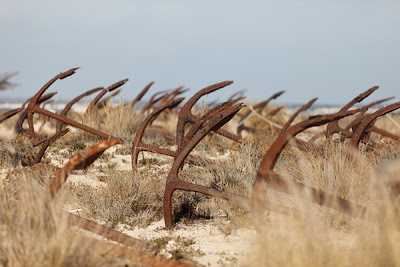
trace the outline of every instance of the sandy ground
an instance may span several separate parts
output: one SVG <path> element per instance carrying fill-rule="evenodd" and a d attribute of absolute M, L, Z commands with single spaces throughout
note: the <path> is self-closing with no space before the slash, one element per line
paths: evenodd
<path fill-rule="evenodd" d="M 119 229 L 125 233 L 134 237 L 146 240 L 167 237 L 171 239 L 165 249 L 162 253 L 168 257 L 172 257 L 171 253 L 176 249 L 180 249 L 180 242 L 178 240 L 182 237 L 193 241 L 192 245 L 185 249 L 197 251 L 202 255 L 194 256 L 193 260 L 205 265 L 212 266 L 239 266 L 243 265 L 248 257 L 255 240 L 255 230 L 243 228 L 239 228 L 228 234 L 224 233 L 216 223 L 198 223 L 190 225 L 179 224 L 172 230 L 165 229 L 164 221 L 160 220 L 151 224 L 145 228 L 139 228 L 137 227 L 132 230 L 126 230 L 120 224 Z M 229 222 L 222 222 L 219 224 L 224 224 Z"/>
<path fill-rule="evenodd" d="M 148 227 L 130 229 L 125 225 L 118 225 L 117 229 L 122 232 L 134 237 L 145 240 L 152 240 L 162 238 L 166 238 L 169 240 L 167 246 L 161 253 L 167 257 L 172 257 L 173 251 L 179 249 L 195 255 L 192 259 L 207 266 L 242 266 L 249 257 L 250 252 L 255 243 L 255 238 L 256 234 L 254 229 L 241 228 L 232 230 L 229 234 L 223 230 L 225 225 L 229 224 L 229 221 L 222 218 L 216 221 L 195 223 L 190 225 L 179 224 L 175 226 L 173 230 L 166 230 L 163 220 L 151 223 Z M 116 163 L 117 170 L 131 170 L 131 155 L 113 155 L 111 159 L 106 163 L 95 161 L 95 166 L 105 164 Z M 84 175 L 73 174 L 68 177 L 68 183 L 83 184 L 94 186 L 94 187 L 107 185 L 88 174 Z M 152 153 L 143 153 L 145 158 L 156 158 L 161 161 L 170 161 L 169 157 L 162 156 Z M 190 240 L 192 244 L 187 247 L 182 247 L 182 240 Z M 59 166 L 66 163 L 66 160 L 58 161 L 53 159 L 52 163 Z M 116 146 L 107 150 L 107 153 L 113 154 L 120 146 Z M 226 155 L 221 155 L 221 157 L 226 157 Z"/>
<path fill-rule="evenodd" d="M 245 265 L 247 260 L 252 257 L 252 253 L 256 250 L 256 233 L 254 229 L 250 228 L 235 228 L 231 231 L 227 232 L 225 226 L 230 223 L 227 218 L 222 217 L 211 221 L 194 223 L 189 225 L 181 223 L 175 226 L 173 230 L 167 230 L 164 225 L 164 221 L 162 220 L 151 223 L 148 227 L 144 228 L 136 227 L 132 229 L 125 225 L 118 225 L 117 229 L 127 234 L 140 239 L 147 240 L 153 240 L 163 238 L 168 239 L 168 244 L 161 253 L 167 257 L 171 257 L 174 250 L 185 250 L 191 252 L 194 260 L 207 266 L 240 266 Z M 102 165 L 115 164 L 115 169 L 129 171 L 132 169 L 131 162 L 131 155 L 119 155 L 115 154 L 115 150 L 122 147 L 121 145 L 109 149 L 105 152 L 113 155 L 108 160 L 104 161 L 98 160 L 94 162 L 95 168 Z M 68 183 L 81 184 L 89 185 L 95 187 L 108 186 L 96 178 L 96 171 L 91 171 L 86 174 L 79 174 L 73 173 L 68 178 Z M 167 169 L 171 166 L 172 158 L 146 152 L 140 154 L 140 159 L 144 158 L 155 158 L 164 163 Z M 51 159 L 51 164 L 60 167 L 67 163 L 70 158 L 63 156 L 58 156 L 52 153 L 50 149 L 46 157 Z M 344 235 L 338 238 L 338 246 L 348 249 L 352 249 L 354 242 L 354 237 Z M 0 126 L 0 138 L 11 138 L 14 130 Z M 215 155 L 212 159 L 224 160 L 229 157 L 229 153 L 219 155 Z M 5 177 L 10 170 L 6 169 L 0 169 L 0 181 Z M 189 245 L 182 248 L 182 240 L 190 240 Z M 81 207 L 71 207 L 64 208 L 78 209 Z M 68 152 L 61 150 L 56 153 Z M 331 234 L 337 236 L 337 232 Z"/>
<path fill-rule="evenodd" d="M 186 251 L 192 255 L 194 261 L 198 262 L 207 266 L 239 266 L 243 265 L 248 257 L 255 240 L 255 229 L 240 228 L 227 232 L 224 227 L 230 222 L 222 217 L 214 221 L 194 223 L 189 225 L 181 224 L 176 225 L 173 230 L 166 230 L 163 220 L 151 223 L 148 227 L 130 229 L 125 225 L 118 225 L 117 229 L 127 234 L 140 239 L 151 241 L 157 239 L 164 238 L 168 240 L 168 244 L 160 253 L 167 257 L 172 257 L 172 253 L 176 250 Z M 115 146 L 105 152 L 113 154 L 108 161 L 95 160 L 94 167 L 108 164 L 115 164 L 116 169 L 121 170 L 131 170 L 131 155 L 115 155 L 114 152 L 119 146 Z M 72 173 L 68 178 L 67 183 L 82 184 L 89 185 L 95 187 L 107 186 L 106 183 L 99 181 L 96 177 L 97 171 L 91 171 L 85 174 Z M 51 148 L 45 157 L 50 158 L 52 165 L 62 167 L 69 159 L 52 153 Z M 166 163 L 170 167 L 170 158 L 147 152 L 141 157 L 151 158 L 155 158 Z M 12 169 L 0 169 L 0 181 L 5 178 L 7 174 Z M 74 205 L 67 205 L 64 208 L 70 211 L 79 211 L 81 207 Z M 190 241 L 188 246 L 181 246 L 186 241 Z M 61 154 L 68 150 L 61 150 L 56 153 Z M 228 155 L 219 155 L 223 158 Z"/>

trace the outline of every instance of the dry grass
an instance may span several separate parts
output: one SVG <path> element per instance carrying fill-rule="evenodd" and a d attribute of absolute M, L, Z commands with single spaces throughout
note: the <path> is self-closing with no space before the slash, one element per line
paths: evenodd
<path fill-rule="evenodd" d="M 118 261 L 109 257 L 101 257 L 102 251 L 94 248 L 92 244 L 85 239 L 78 233 L 67 225 L 65 216 L 59 203 L 45 205 L 42 197 L 43 187 L 45 182 L 38 181 L 29 171 L 21 173 L 18 177 L 13 178 L 0 187 L 0 265 L 5 266 L 99 266 L 122 265 Z"/>
<path fill-rule="evenodd" d="M 271 200 L 286 204 L 296 209 L 300 213 L 289 217 L 270 214 L 260 220 L 266 223 L 258 227 L 262 229 L 259 237 L 259 251 L 256 255 L 252 265 L 281 266 L 400 266 L 400 242 L 398 208 L 400 197 L 394 200 L 389 197 L 388 190 L 389 181 L 400 181 L 400 167 L 399 146 L 384 146 L 371 150 L 363 150 L 352 160 L 346 159 L 347 145 L 331 142 L 326 144 L 319 153 L 296 151 L 292 157 L 280 161 L 276 170 L 285 176 L 330 193 L 363 205 L 370 209 L 365 221 L 357 220 L 332 210 L 312 204 L 311 196 L 304 195 L 300 198 L 277 193 L 273 190 L 269 190 L 266 197 Z"/>
<path fill-rule="evenodd" d="M 162 206 L 163 188 L 159 186 L 164 181 L 160 181 L 157 176 L 144 175 L 140 173 L 131 174 L 133 172 L 109 170 L 100 179 L 107 184 L 103 187 L 93 188 L 91 186 L 73 185 L 69 185 L 66 190 L 77 196 L 80 206 L 85 208 L 87 215 L 98 220 L 104 221 L 110 226 L 114 227 L 120 223 L 122 223 L 133 226 L 136 225 L 146 225 L 153 221 L 162 217 Z"/>
<path fill-rule="evenodd" d="M 137 115 L 131 111 L 131 108 L 123 105 L 122 99 L 119 104 L 114 106 L 109 105 L 99 110 L 95 109 L 93 113 L 89 114 L 88 118 L 84 120 L 88 125 L 94 128 L 104 132 L 118 137 L 127 142 L 131 142 L 132 141 L 139 126 L 143 118 Z"/>
<path fill-rule="evenodd" d="M 399 230 L 400 225 L 397 208 L 399 203 L 399 198 L 394 202 L 388 197 L 387 188 L 382 182 L 387 175 L 394 177 L 398 180 L 400 174 L 399 161 L 396 162 L 395 173 L 371 171 L 367 177 L 363 175 L 371 169 L 364 159 L 352 164 L 359 168 L 360 172 L 352 172 L 346 167 L 339 169 L 347 173 L 346 177 L 355 183 L 344 183 L 339 175 L 331 173 L 330 180 L 319 179 L 316 181 L 311 179 L 310 184 L 319 185 L 348 199 L 357 200 L 371 209 L 365 221 L 355 220 L 311 203 L 311 197 L 298 199 L 292 204 L 301 212 L 297 216 L 289 217 L 270 216 L 267 224 L 261 226 L 262 231 L 259 237 L 260 251 L 254 260 L 254 265 L 281 266 L 399 266 L 400 237 Z M 327 160 L 333 165 L 342 159 Z M 320 173 L 322 177 L 326 176 L 326 169 Z M 349 190 L 338 190 L 341 186 Z M 312 170 L 311 175 L 320 171 Z"/>
<path fill-rule="evenodd" d="M 283 216 L 272 213 L 260 214 L 264 223 L 256 226 L 261 229 L 255 254 L 249 259 L 248 266 L 400 266 L 400 249 L 399 218 L 396 209 L 400 203 L 400 199 L 392 200 L 388 194 L 388 183 L 400 180 L 400 144 L 385 140 L 374 147 L 362 145 L 358 157 L 346 160 L 347 144 L 334 141 L 323 143 L 317 151 L 301 152 L 289 146 L 283 152 L 276 166 L 276 172 L 334 195 L 359 203 L 371 209 L 364 222 L 311 203 L 311 197 L 307 196 L 301 198 L 268 190 L 266 197 L 269 201 L 287 205 L 299 211 L 295 216 Z M 173 160 L 152 156 L 141 161 L 139 169 L 134 172 L 116 170 L 114 165 L 106 164 L 102 173 L 96 171 L 97 165 L 88 171 L 96 179 L 105 185 L 96 187 L 78 184 L 67 184 L 54 206 L 48 207 L 41 202 L 41 191 L 52 173 L 28 171 L 17 172 L 0 190 L 0 265 L 92 266 L 117 265 L 122 263 L 106 257 L 99 257 L 99 252 L 84 241 L 76 231 L 67 226 L 61 208 L 72 203 L 84 209 L 84 215 L 114 227 L 121 223 L 132 226 L 143 226 L 162 218 L 162 204 L 165 181 Z M 260 161 L 278 133 L 276 129 L 256 118 L 252 118 L 247 124 L 256 128 L 259 132 L 240 144 L 236 144 L 216 134 L 212 134 L 204 139 L 192 153 L 198 156 L 215 159 L 216 163 L 204 168 L 186 164 L 180 172 L 181 179 L 243 195 L 250 196 Z M 199 194 L 177 191 L 173 198 L 173 215 L 177 222 L 218 222 L 217 218 L 222 214 L 234 222 L 236 228 L 244 226 L 252 227 L 255 220 L 252 215 L 228 202 Z M 118 148 L 114 154 L 107 154 L 95 164 L 106 163 L 116 155 L 129 155 L 130 145 L 144 116 L 136 115 L 122 105 L 114 107 L 108 106 L 92 114 L 85 120 L 86 124 L 124 140 L 126 144 Z M 166 117 L 161 117 L 146 131 L 145 142 L 155 145 L 171 147 L 158 132 L 157 126 L 163 126 L 166 134 L 174 134 L 177 115 L 170 114 Z M 80 133 L 69 134 L 54 145 L 54 149 L 70 151 L 65 157 L 97 140 L 92 134 Z M 391 122 L 383 117 L 376 125 L 395 134 L 399 134 Z M 2 168 L 14 168 L 5 152 L 1 162 Z M 275 122 L 280 123 L 287 116 L 282 110 Z M 3 143 L 4 151 L 13 143 Z M 372 135 L 373 140 L 380 141 L 379 137 Z M 392 116 L 398 122 L 398 116 Z"/>

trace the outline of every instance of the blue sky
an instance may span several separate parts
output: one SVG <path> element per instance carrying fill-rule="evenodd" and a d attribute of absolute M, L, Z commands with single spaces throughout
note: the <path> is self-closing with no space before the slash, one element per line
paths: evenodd
<path fill-rule="evenodd" d="M 363 91 L 375 85 L 382 87 L 368 101 L 391 96 L 400 97 L 400 1 L 379 0 L 351 1 L 208 1 L 144 1 L 124 0 L 114 1 L 92 0 L 77 1 L 23 0 L 0 0 L 0 72 L 21 72 L 12 80 L 20 85 L 13 90 L 1 93 L 0 97 L 12 96 L 29 97 L 54 75 L 73 67 L 81 67 L 76 74 L 53 85 L 52 90 L 58 91 L 58 98 L 71 98 L 86 90 L 99 86 L 105 86 L 125 78 L 131 79 L 124 87 L 122 94 L 127 99 L 133 98 L 149 81 L 156 81 L 148 95 L 158 90 L 170 89 L 182 85 L 191 88 L 186 97 L 209 84 L 232 79 L 234 84 L 208 97 L 208 101 L 216 97 L 221 100 L 238 90 L 247 89 L 246 95 L 252 101 L 263 100 L 278 90 L 286 90 L 279 100 L 286 103 L 303 103 L 314 97 L 319 97 L 320 104 L 342 104 Z"/>

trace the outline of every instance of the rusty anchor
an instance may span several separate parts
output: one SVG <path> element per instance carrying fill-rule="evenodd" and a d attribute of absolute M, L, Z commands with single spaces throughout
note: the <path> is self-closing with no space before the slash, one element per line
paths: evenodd
<path fill-rule="evenodd" d="M 178 121 L 176 131 L 176 143 L 179 147 L 183 139 L 184 135 L 184 130 L 187 123 L 194 123 L 199 119 L 191 113 L 191 110 L 200 97 L 220 89 L 224 87 L 233 83 L 233 81 L 224 81 L 226 82 L 221 82 L 207 87 L 199 91 L 189 99 L 181 109 L 178 117 Z M 217 133 L 228 138 L 232 140 L 237 141 L 242 140 L 239 136 L 231 133 L 225 130 L 218 128 Z"/>
<path fill-rule="evenodd" d="M 33 114 L 36 113 L 42 114 L 52 118 L 58 121 L 61 121 L 67 124 L 80 129 L 98 136 L 104 139 L 116 139 L 123 142 L 117 138 L 110 135 L 97 130 L 82 124 L 68 118 L 51 112 L 41 108 L 37 105 L 40 98 L 43 94 L 55 81 L 59 79 L 63 79 L 72 75 L 73 75 L 78 68 L 74 68 L 62 73 L 57 75 L 44 85 L 29 102 L 28 109 L 27 118 L 31 137 L 35 140 L 36 136 L 34 129 L 33 118 Z M 118 87 L 119 83 L 124 83 L 125 80 L 113 85 Z"/>

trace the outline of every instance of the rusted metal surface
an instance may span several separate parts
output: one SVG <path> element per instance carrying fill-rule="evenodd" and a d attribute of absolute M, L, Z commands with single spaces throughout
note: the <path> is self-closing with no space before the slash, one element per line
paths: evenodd
<path fill-rule="evenodd" d="M 46 122 L 50 121 L 50 118 L 46 116 L 39 114 L 39 120 L 42 120 L 42 125 L 39 127 L 38 131 L 40 132 L 44 127 L 46 123 Z M 54 100 L 50 100 L 44 103 L 43 104 L 41 108 L 44 109 L 46 108 L 46 106 L 54 102 Z"/>
<path fill-rule="evenodd" d="M 132 149 L 132 156 L 131 158 L 132 168 L 134 171 L 137 167 L 138 156 L 141 151 L 147 151 L 164 155 L 175 157 L 176 152 L 168 149 L 156 147 L 149 145 L 143 143 L 142 139 L 144 132 L 146 128 L 150 122 L 158 117 L 164 110 L 173 108 L 180 104 L 183 100 L 183 98 L 179 98 L 163 106 L 158 108 L 151 113 L 146 118 L 142 123 L 136 133 L 135 138 L 133 142 Z M 189 162 L 196 165 L 203 164 L 209 161 L 193 156 L 188 157 Z"/>
<path fill-rule="evenodd" d="M 339 126 L 338 121 L 333 121 L 327 124 L 327 128 L 324 132 L 315 134 L 309 141 L 309 145 L 313 146 L 316 140 L 324 136 L 329 139 L 335 134 L 341 134 L 341 140 L 344 140 L 346 138 L 351 138 L 353 134 L 355 129 L 360 123 L 364 118 L 365 114 L 369 108 L 382 103 L 389 100 L 393 99 L 393 97 L 389 97 L 391 98 L 387 98 L 375 101 L 360 108 L 354 109 L 359 111 L 357 117 L 345 127 L 343 128 Z M 358 96 L 341 108 L 338 112 L 345 112 L 357 103 L 362 101 L 380 87 L 376 86 L 369 89 Z M 353 129 L 353 131 L 350 130 Z"/>
<path fill-rule="evenodd" d="M 144 247 L 146 243 L 140 240 L 127 235 L 108 227 L 82 217 L 71 213 L 67 213 L 68 215 L 68 220 L 69 224 L 76 226 L 80 228 L 102 236 L 108 239 L 122 244 L 131 247 L 139 248 L 140 247 Z"/>
<path fill-rule="evenodd" d="M 128 81 L 128 79 L 124 79 L 111 85 L 106 88 L 103 89 L 91 102 L 88 106 L 84 114 L 84 116 L 86 116 L 93 111 L 96 106 L 100 100 L 107 92 L 111 92 L 123 85 Z"/>
<path fill-rule="evenodd" d="M 282 95 L 282 94 L 286 92 L 283 90 L 284 91 L 280 91 L 272 95 L 271 97 L 264 101 L 257 104 L 253 107 L 254 109 L 259 111 L 265 108 L 269 103 L 271 101 L 277 98 Z"/>
<path fill-rule="evenodd" d="M 114 92 L 109 96 L 107 97 L 103 100 L 99 102 L 96 106 L 97 109 L 101 109 L 107 106 L 111 99 L 112 98 L 116 96 L 120 93 L 122 89 L 120 89 Z"/>
<path fill-rule="evenodd" d="M 292 115 L 282 128 L 281 131 L 281 133 L 286 131 L 297 117 L 299 114 L 305 110 L 306 110 L 318 99 L 316 98 L 315 98 L 311 100 L 306 104 L 301 107 L 293 114 Z M 312 145 L 310 143 L 299 139 L 294 136 L 293 136 L 292 140 L 293 140 L 292 146 L 293 145 L 297 148 L 303 151 L 307 151 L 311 149 L 312 149 Z M 315 116 L 318 117 L 320 116 Z"/>
<path fill-rule="evenodd" d="M 287 131 L 287 130 L 300 113 L 306 110 L 311 106 L 313 105 L 313 103 L 319 98 L 313 98 L 306 104 L 301 107 L 293 114 L 292 115 L 289 119 L 285 124 L 281 130 L 281 133 L 283 133 Z M 320 119 L 321 116 L 318 116 L 315 118 Z"/>
<path fill-rule="evenodd" d="M 379 86 L 374 86 L 359 95 L 353 99 L 348 103 L 340 109 L 338 113 L 344 113 L 357 103 L 361 102 L 379 88 Z M 348 137 L 349 138 L 353 134 L 349 132 L 339 126 L 338 121 L 331 121 L 327 126 L 327 130 L 326 128 L 325 134 L 327 138 L 331 137 L 333 134 L 338 133 L 342 134 Z"/>
<path fill-rule="evenodd" d="M 151 82 L 147 85 L 145 87 L 136 97 L 136 98 L 127 104 L 127 105 L 131 107 L 131 108 L 135 106 L 137 102 L 139 102 L 151 87 L 154 83 L 154 82 L 155 81 Z"/>
<path fill-rule="evenodd" d="M 30 134 L 33 139 L 36 140 L 36 135 L 34 130 L 33 117 L 33 113 L 39 113 L 45 115 L 54 119 L 65 123 L 72 126 L 93 134 L 105 139 L 109 139 L 110 138 L 118 140 L 119 142 L 123 142 L 117 138 L 87 126 L 65 117 L 40 108 L 38 105 L 38 101 L 43 94 L 55 81 L 59 79 L 63 79 L 70 76 L 70 75 L 74 74 L 77 69 L 78 68 L 74 68 L 62 73 L 57 75 L 42 87 L 31 100 L 28 106 L 28 111 L 27 116 Z M 124 83 L 123 81 L 115 84 L 109 87 L 116 88 Z"/>
<path fill-rule="evenodd" d="M 353 128 L 357 125 L 364 119 L 365 115 L 369 108 L 387 101 L 395 98 L 393 97 L 389 97 L 391 98 L 380 99 L 382 100 L 375 101 L 367 105 L 362 107 L 356 118 L 346 126 L 345 130 L 348 131 Z M 347 137 L 351 137 L 351 135 L 346 135 L 346 138 Z M 346 132 L 344 133 L 346 134 Z"/>
<path fill-rule="evenodd" d="M 274 116 L 285 107 L 281 106 L 276 108 L 275 108 L 269 111 L 266 115 L 267 116 Z"/>
<path fill-rule="evenodd" d="M 148 102 L 142 109 L 141 113 L 144 113 L 148 111 L 158 102 L 165 97 L 168 93 L 165 91 L 159 91 L 161 92 L 157 92 L 151 96 L 150 100 Z"/>
<path fill-rule="evenodd" d="M 300 111 L 307 109 L 316 100 L 315 98 L 298 110 L 285 125 L 280 134 L 271 146 L 262 160 L 256 176 L 256 181 L 253 187 L 253 198 L 252 203 L 257 203 L 261 202 L 260 192 L 262 192 L 263 182 L 275 189 L 286 193 L 297 194 L 306 192 L 311 195 L 311 200 L 316 203 L 339 211 L 354 217 L 360 217 L 365 213 L 366 209 L 365 207 L 347 200 L 329 194 L 309 186 L 303 184 L 299 182 L 288 179 L 275 173 L 273 169 L 281 153 L 288 142 L 301 132 L 309 128 L 322 125 L 336 120 L 336 121 L 347 116 L 355 114 L 357 110 L 344 111 L 344 110 L 334 114 L 319 116 L 315 116 L 291 126 L 291 122 L 293 121 Z"/>
<path fill-rule="evenodd" d="M 185 126 L 188 122 L 193 124 L 197 122 L 198 118 L 191 113 L 192 108 L 199 99 L 201 97 L 205 95 L 220 89 L 233 83 L 233 81 L 227 81 L 218 83 L 205 88 L 197 92 L 193 97 L 189 99 L 181 109 L 178 117 L 178 121 L 176 131 L 176 143 L 179 147 L 183 139 Z M 232 140 L 237 141 L 241 140 L 240 136 L 231 133 L 222 129 L 218 128 L 217 133 L 228 138 Z"/>
<path fill-rule="evenodd" d="M 23 112 L 20 115 L 15 125 L 14 129 L 16 133 L 23 133 L 27 132 L 27 131 L 23 129 L 23 124 L 25 120 L 27 117 L 28 112 L 28 108 L 25 108 L 26 104 L 30 102 L 32 99 L 33 98 L 29 98 L 26 102 L 23 103 L 22 108 L 24 108 Z M 53 93 L 46 94 L 40 97 L 37 103 L 39 105 L 44 102 L 48 100 L 58 93 L 57 92 L 53 92 Z"/>
<path fill-rule="evenodd" d="M 233 202 L 242 208 L 249 210 L 251 209 L 251 203 L 249 198 L 245 196 L 228 192 L 214 188 L 195 184 L 181 180 L 178 176 L 178 173 L 182 165 L 189 154 L 195 147 L 209 132 L 222 126 L 226 123 L 239 111 L 243 104 L 232 105 L 234 104 L 230 102 L 226 102 L 216 107 L 201 118 L 194 124 L 186 135 L 176 155 L 175 159 L 168 176 L 164 193 L 164 200 L 163 204 L 164 208 L 164 220 L 167 228 L 172 228 L 173 224 L 171 204 L 173 192 L 176 190 L 181 190 L 199 193 Z M 290 208 L 277 204 L 266 202 L 264 204 L 264 208 L 278 213 L 287 215 L 296 213 L 296 211 Z"/>
<path fill-rule="evenodd" d="M 110 147 L 122 143 L 115 139 L 111 139 L 109 140 L 105 140 L 101 142 L 97 143 L 97 144 L 82 151 L 80 151 L 73 155 L 68 162 L 63 168 L 59 170 L 56 177 L 51 180 L 46 190 L 47 194 L 53 198 L 57 192 L 58 192 L 62 185 L 66 180 L 69 175 L 73 170 L 77 170 L 84 169 L 93 163 L 95 159 L 102 155 L 104 151 Z"/>
<path fill-rule="evenodd" d="M 147 145 L 142 142 L 142 138 L 145 130 L 150 121 L 158 117 L 164 110 L 173 108 L 180 104 L 183 100 L 183 98 L 180 98 L 167 104 L 157 109 L 147 116 L 140 126 L 136 133 L 135 138 L 133 142 L 132 149 L 132 168 L 134 171 L 137 167 L 138 156 L 141 151 L 149 151 L 157 153 L 174 157 L 176 152 L 166 149 L 164 149 Z"/>
<path fill-rule="evenodd" d="M 380 109 L 371 114 L 367 115 L 363 121 L 362 119 L 362 121 L 352 136 L 349 146 L 349 154 L 352 148 L 353 149 L 357 148 L 360 142 L 364 135 L 368 132 L 371 125 L 378 117 L 382 116 L 400 108 L 400 102 L 396 102 L 398 103 L 395 103 Z"/>
<path fill-rule="evenodd" d="M 268 174 L 269 171 L 272 171 L 275 164 L 279 156 L 283 149 L 289 141 L 298 134 L 309 128 L 322 125 L 332 121 L 337 120 L 356 113 L 358 111 L 354 111 L 339 112 L 334 114 L 318 116 L 308 119 L 298 123 L 291 127 L 290 126 L 301 110 L 303 111 L 311 106 L 316 100 L 316 98 L 314 98 L 305 105 L 300 108 L 296 113 L 292 115 L 281 131 L 279 135 L 275 141 L 271 146 L 266 155 L 263 159 L 259 171 L 264 175 Z"/>
<path fill-rule="evenodd" d="M 169 99 L 170 101 L 175 99 L 178 96 L 188 91 L 189 91 L 189 89 L 185 89 L 183 88 L 185 87 L 181 86 L 171 91 L 173 92 L 170 93 L 170 97 Z"/>
<path fill-rule="evenodd" d="M 160 100 L 159 103 L 156 108 L 160 107 L 174 100 L 178 95 L 182 94 L 187 91 L 189 90 L 187 89 L 183 89 L 183 86 L 180 86 L 170 92 L 165 94 Z"/>
<path fill-rule="evenodd" d="M 230 102 L 235 103 L 246 98 L 244 95 L 244 92 L 247 90 L 241 90 L 237 92 L 236 92 L 229 97 L 227 101 Z"/>
<path fill-rule="evenodd" d="M 28 105 L 28 111 L 27 116 L 30 133 L 32 138 L 35 139 L 35 135 L 33 123 L 33 118 L 34 110 L 40 108 L 37 106 L 39 100 L 47 89 L 57 80 L 66 78 L 74 74 L 77 69 L 80 69 L 78 68 L 73 68 L 65 72 L 63 72 L 59 74 L 54 77 L 49 81 L 36 93 L 34 97 L 31 98 Z"/>
<path fill-rule="evenodd" d="M 374 132 L 381 135 L 389 138 L 396 141 L 400 140 L 400 137 L 384 130 L 374 126 L 372 126 L 370 130 L 372 131 L 370 132 Z"/>
<path fill-rule="evenodd" d="M 186 147 L 188 144 L 193 138 L 193 137 L 203 125 L 203 124 L 213 116 L 214 116 L 223 110 L 230 106 L 232 106 L 232 103 L 228 102 L 223 102 L 225 103 L 220 104 L 211 110 L 209 111 L 204 115 L 194 124 L 192 126 L 185 136 L 181 143 L 178 147 L 178 151 L 182 150 L 182 148 Z"/>
<path fill-rule="evenodd" d="M 47 105 L 48 105 L 54 102 L 54 100 L 50 100 L 44 103 L 43 104 L 41 108 L 45 109 Z"/>
<path fill-rule="evenodd" d="M 21 107 L 19 108 L 13 109 L 3 113 L 3 114 L 0 115 L 0 123 L 1 123 L 6 120 L 12 117 L 20 112 L 25 108 Z"/>
<path fill-rule="evenodd" d="M 104 89 L 104 87 L 99 87 L 89 90 L 82 94 L 76 97 L 68 103 L 66 105 L 62 111 L 60 113 L 61 116 L 67 117 L 68 112 L 69 112 L 73 105 L 81 100 L 81 99 L 94 93 Z M 65 124 L 63 122 L 59 121 L 57 123 L 56 130 L 57 132 L 60 131 Z"/>
<path fill-rule="evenodd" d="M 346 138 L 351 138 L 355 132 L 357 128 L 362 122 L 366 117 L 366 113 L 370 107 L 371 107 L 389 100 L 394 99 L 394 97 L 379 100 L 371 103 L 363 107 L 362 108 L 355 119 L 350 123 L 346 126 L 345 131 L 343 134 Z M 370 131 L 362 138 L 366 143 L 371 142 L 369 137 L 371 132 L 375 132 L 383 136 L 390 138 L 394 140 L 399 140 L 400 137 L 397 136 L 377 127 L 373 125 L 374 121 L 370 126 Z M 349 132 L 351 128 L 352 132 Z"/>
<path fill-rule="evenodd" d="M 14 128 L 16 133 L 22 133 L 29 132 L 23 128 L 22 125 L 23 125 L 25 120 L 28 116 L 28 108 L 25 108 L 21 113 L 18 118 L 17 122 L 15 124 Z"/>
<path fill-rule="evenodd" d="M 164 200 L 163 204 L 164 208 L 164 220 L 167 228 L 172 228 L 173 225 L 171 203 L 172 195 L 175 190 L 182 190 L 195 192 L 232 201 L 242 206 L 248 206 L 248 199 L 243 196 L 208 187 L 195 184 L 178 179 L 178 171 L 189 154 L 194 148 L 211 130 L 215 130 L 221 127 L 231 119 L 241 108 L 242 104 L 233 105 L 229 103 L 225 103 L 213 109 L 200 119 L 196 121 L 185 137 L 180 148 L 177 153 L 172 167 L 168 175 L 164 195 Z"/>
<path fill-rule="evenodd" d="M 159 102 L 159 104 L 158 105 L 154 107 L 156 109 L 165 105 L 172 101 L 173 101 L 180 95 L 189 90 L 187 89 L 183 89 L 183 87 L 182 86 L 173 90 L 169 93 L 166 93 Z M 173 113 L 178 114 L 177 110 L 176 112 L 177 107 L 173 108 L 175 109 L 168 109 L 163 112 L 164 118 L 165 119 L 167 115 Z M 151 125 L 154 120 L 153 118 L 150 122 Z"/>
<path fill-rule="evenodd" d="M 176 99 L 179 95 L 184 93 L 185 92 L 189 90 L 187 89 L 183 89 L 183 87 L 181 86 L 169 92 L 170 91 L 160 91 L 152 95 L 150 99 L 147 104 L 143 107 L 141 113 L 144 113 L 153 109 L 156 109 L 163 106 L 168 103 Z"/>
<path fill-rule="evenodd" d="M 390 98 L 381 99 L 370 103 L 364 106 L 365 110 L 360 111 L 360 114 L 363 115 L 364 115 L 367 110 L 372 107 L 380 104 L 390 100 L 392 100 L 396 97 L 388 97 Z"/>
<path fill-rule="evenodd" d="M 33 161 L 33 165 L 39 163 L 48 147 L 58 139 L 65 135 L 65 134 L 69 132 L 69 129 L 65 129 L 63 130 L 58 132 L 49 138 L 40 142 L 36 144 L 34 144 L 34 146 L 38 146 L 40 143 L 41 147 L 38 153 L 35 157 Z"/>

